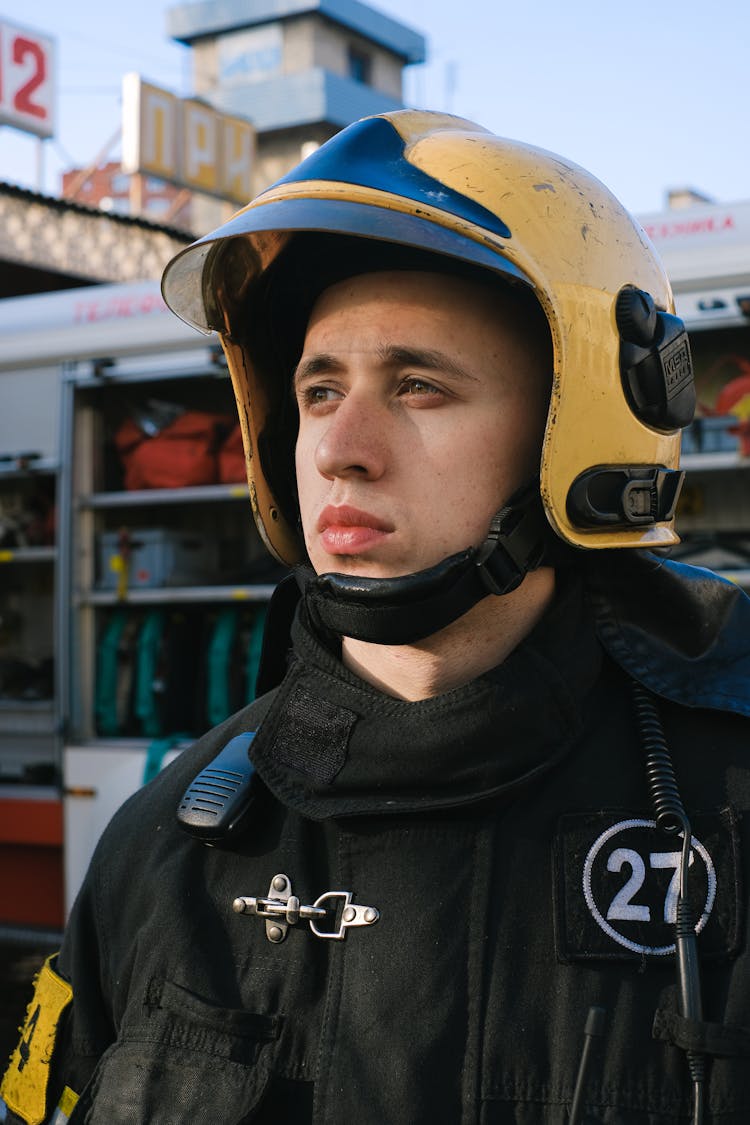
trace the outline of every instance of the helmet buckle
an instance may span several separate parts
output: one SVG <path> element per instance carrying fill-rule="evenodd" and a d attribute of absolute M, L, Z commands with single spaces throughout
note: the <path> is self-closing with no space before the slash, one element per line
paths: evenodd
<path fill-rule="evenodd" d="M 567 508 L 572 522 L 583 528 L 646 526 L 673 519 L 685 473 L 679 470 L 670 470 L 657 466 L 599 466 L 580 475 L 574 482 L 569 492 Z"/>
<path fill-rule="evenodd" d="M 518 493 L 492 519 L 487 537 L 477 553 L 476 563 L 482 583 L 490 593 L 501 596 L 510 592 L 519 586 L 528 572 L 539 565 L 544 549 L 544 541 L 547 526 L 538 491 L 538 481 L 534 481 L 532 485 Z"/>

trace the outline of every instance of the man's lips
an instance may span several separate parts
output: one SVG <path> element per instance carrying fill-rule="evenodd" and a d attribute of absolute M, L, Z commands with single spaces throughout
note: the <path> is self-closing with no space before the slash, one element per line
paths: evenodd
<path fill-rule="evenodd" d="M 337 506 L 328 505 L 321 513 L 317 524 L 317 528 L 322 546 L 329 554 L 357 554 L 379 542 L 395 530 L 392 524 L 370 513 L 347 505 Z"/>
<path fill-rule="evenodd" d="M 319 533 L 325 532 L 329 527 L 350 528 L 367 528 L 383 532 L 391 532 L 395 529 L 392 524 L 372 514 L 348 505 L 337 506 L 329 505 L 324 508 L 319 517 L 317 527 Z"/>

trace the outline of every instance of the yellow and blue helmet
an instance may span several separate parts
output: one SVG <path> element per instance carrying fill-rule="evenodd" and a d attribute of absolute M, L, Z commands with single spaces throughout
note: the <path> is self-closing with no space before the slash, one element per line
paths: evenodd
<path fill-rule="evenodd" d="M 271 323 L 278 335 L 301 314 L 293 302 L 310 300 L 283 279 L 284 263 L 305 240 L 317 249 L 304 259 L 311 285 L 326 276 L 326 246 L 342 238 L 362 240 L 362 262 L 369 262 L 377 245 L 440 257 L 447 267 L 485 271 L 534 295 L 549 325 L 554 362 L 551 396 L 539 471 L 541 496 L 547 520 L 559 539 L 576 548 L 665 547 L 678 541 L 672 524 L 682 475 L 678 472 L 680 429 L 692 419 L 694 399 L 690 353 L 683 325 L 673 314 L 672 294 L 665 272 L 647 236 L 616 198 L 593 176 L 570 161 L 541 149 L 498 137 L 469 121 L 443 114 L 406 110 L 363 119 L 343 130 L 219 228 L 180 253 L 166 268 L 162 284 L 165 301 L 179 317 L 205 332 L 217 331 L 227 356 L 243 430 L 253 511 L 260 533 L 277 558 L 292 565 L 304 556 L 294 505 L 273 470 L 275 415 L 282 407 L 277 382 L 290 374 L 268 334 Z"/>

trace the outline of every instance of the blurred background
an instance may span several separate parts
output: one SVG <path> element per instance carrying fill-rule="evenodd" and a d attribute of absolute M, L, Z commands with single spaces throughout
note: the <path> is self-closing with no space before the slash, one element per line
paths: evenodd
<path fill-rule="evenodd" d="M 446 111 L 472 119 L 494 132 L 559 152 L 599 176 L 642 223 L 663 258 L 691 338 L 700 409 L 682 444 L 687 480 L 678 509 L 679 557 L 711 567 L 750 589 L 750 165 L 745 97 L 750 21 L 748 0 L 683 0 L 507 4 L 499 0 L 204 0 L 167 7 L 150 0 L 123 0 L 100 5 L 79 0 L 0 1 L 0 998 L 0 1058 L 11 1051 L 32 972 L 57 942 L 97 839 L 116 807 L 195 737 L 252 699 L 266 604 L 282 571 L 270 563 L 251 521 L 234 405 L 220 348 L 168 315 L 158 290 L 165 263 L 349 123 L 367 114 L 408 106 Z"/>

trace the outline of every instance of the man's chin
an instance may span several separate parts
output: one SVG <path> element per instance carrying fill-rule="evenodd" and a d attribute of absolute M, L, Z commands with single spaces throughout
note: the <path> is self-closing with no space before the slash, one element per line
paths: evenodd
<path fill-rule="evenodd" d="M 327 564 L 320 567 L 315 566 L 316 573 L 320 575 L 328 573 L 340 574 L 350 577 L 377 580 L 402 578 L 419 572 L 434 564 L 417 560 L 411 563 L 390 561 L 375 560 L 362 556 L 337 556 L 327 560 Z"/>

